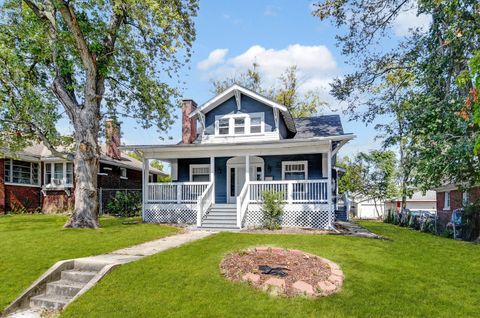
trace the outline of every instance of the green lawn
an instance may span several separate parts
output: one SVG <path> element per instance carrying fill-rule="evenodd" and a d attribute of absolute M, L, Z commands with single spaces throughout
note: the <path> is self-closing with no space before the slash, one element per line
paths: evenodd
<path fill-rule="evenodd" d="M 46 270 L 56 262 L 60 260 L 87 256 L 109 252 L 117 249 L 172 234 L 176 232 L 176 228 L 147 224 L 121 225 L 125 219 L 111 218 L 101 218 L 101 224 L 102 228 L 97 230 L 81 229 L 63 229 L 63 225 L 66 221 L 66 217 L 46 215 L 21 215 L 17 216 L 0 216 L 0 309 L 5 307 Z"/>
<path fill-rule="evenodd" d="M 385 317 L 480 317 L 480 246 L 446 239 L 381 223 L 365 222 L 361 223 L 376 233 L 389 237 L 393 241 L 377 240 L 353 237 L 304 235 L 262 235 L 231 233 L 223 233 L 128 264 L 116 269 L 91 290 L 69 306 L 62 315 L 66 317 Z M 219 273 L 219 262 L 227 252 L 258 245 L 269 244 L 283 247 L 300 249 L 326 257 L 340 264 L 346 275 L 343 291 L 338 294 L 318 300 L 273 298 L 244 284 L 228 282 Z"/>

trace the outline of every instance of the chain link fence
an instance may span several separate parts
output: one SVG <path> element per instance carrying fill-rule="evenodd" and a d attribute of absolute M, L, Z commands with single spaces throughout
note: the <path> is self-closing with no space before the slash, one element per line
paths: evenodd
<path fill-rule="evenodd" d="M 142 189 L 122 189 L 100 188 L 99 191 L 99 214 L 102 215 L 108 214 L 122 216 L 133 216 L 141 214 L 141 207 Z"/>

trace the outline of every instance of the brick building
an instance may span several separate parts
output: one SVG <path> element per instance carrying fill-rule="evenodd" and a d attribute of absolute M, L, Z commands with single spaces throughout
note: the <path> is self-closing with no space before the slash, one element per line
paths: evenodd
<path fill-rule="evenodd" d="M 435 189 L 436 191 L 436 205 L 437 211 L 439 218 L 448 221 L 450 218 L 453 211 L 461 208 L 468 204 L 477 202 L 480 198 L 480 187 L 474 187 L 468 191 L 461 191 L 458 186 L 452 184 L 448 184 L 441 187 Z"/>
<path fill-rule="evenodd" d="M 74 186 L 73 163 L 64 159 L 55 157 L 42 143 L 28 147 L 15 155 L 9 154 L 8 149 L 4 151 L 4 156 L 0 158 L 0 214 L 17 209 L 26 209 L 30 211 L 40 210 L 45 213 L 52 213 L 72 210 L 74 205 Z M 98 173 L 98 187 L 114 189 L 142 189 L 142 162 L 123 153 L 119 150 L 120 142 L 120 130 L 114 127 L 111 121 L 107 121 L 107 144 L 101 145 L 100 167 Z M 161 176 L 167 176 L 163 172 L 156 169 L 150 169 L 150 180 L 155 181 Z"/>

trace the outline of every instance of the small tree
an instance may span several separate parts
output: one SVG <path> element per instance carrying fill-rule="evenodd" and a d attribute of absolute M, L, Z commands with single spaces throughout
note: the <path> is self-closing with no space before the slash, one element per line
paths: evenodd
<path fill-rule="evenodd" d="M 377 202 L 383 202 L 387 199 L 397 196 L 396 175 L 396 162 L 395 153 L 391 151 L 385 151 L 375 150 L 368 153 L 360 153 L 355 157 L 353 161 L 349 159 L 344 159 L 343 162 L 346 168 L 346 172 L 339 182 L 339 187 L 340 191 L 346 192 L 350 193 L 352 198 L 363 198 L 374 201 L 377 214 L 380 218 L 380 214 L 377 208 Z"/>
<path fill-rule="evenodd" d="M 281 229 L 281 217 L 283 213 L 284 199 L 284 192 L 268 191 L 263 191 L 262 194 L 263 201 L 263 205 L 261 209 L 263 213 L 264 219 L 264 227 L 270 230 Z"/>

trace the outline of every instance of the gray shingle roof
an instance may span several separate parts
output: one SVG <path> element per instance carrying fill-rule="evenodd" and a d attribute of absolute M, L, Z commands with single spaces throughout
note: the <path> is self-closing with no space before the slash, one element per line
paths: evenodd
<path fill-rule="evenodd" d="M 301 118 L 295 118 L 294 121 L 296 128 L 297 132 L 294 138 L 297 139 L 304 139 L 314 137 L 323 137 L 343 135 L 344 133 L 343 129 L 339 115 L 324 115 L 320 116 L 317 116 Z"/>

